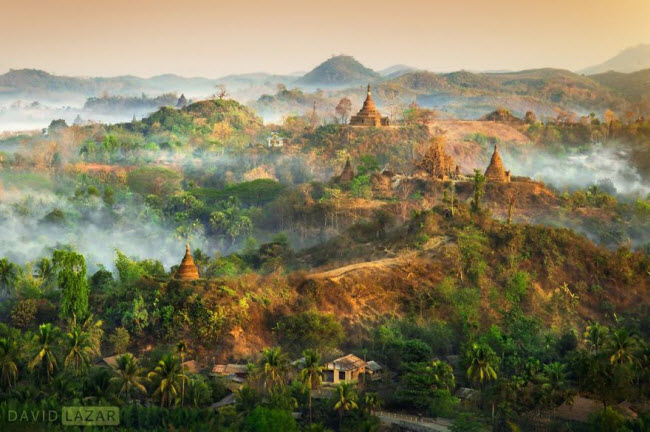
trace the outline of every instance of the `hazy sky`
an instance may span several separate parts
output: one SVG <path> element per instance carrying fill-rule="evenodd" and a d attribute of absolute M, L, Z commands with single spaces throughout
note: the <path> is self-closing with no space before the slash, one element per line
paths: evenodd
<path fill-rule="evenodd" d="M 364 0 L 281 0 L 232 1 L 212 0 L 0 0 L 0 73 L 12 68 L 38 68 L 60 74 L 109 76 L 123 74 L 147 76 L 170 72 L 188 76 L 218 77 L 226 74 L 261 71 L 284 73 L 309 70 L 333 54 L 350 54 L 368 66 L 377 69 L 400 63 L 436 71 L 520 69 L 549 66 L 576 70 L 603 61 L 629 46 L 650 42 L 650 0 L 636 0 Z"/>

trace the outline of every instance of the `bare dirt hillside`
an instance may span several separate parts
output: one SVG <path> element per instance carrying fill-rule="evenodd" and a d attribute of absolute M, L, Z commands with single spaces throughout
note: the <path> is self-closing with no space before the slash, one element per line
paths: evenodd
<path fill-rule="evenodd" d="M 445 135 L 449 142 L 465 141 L 467 136 L 477 133 L 481 133 L 487 136 L 496 138 L 502 141 L 516 143 L 523 145 L 529 145 L 530 141 L 528 137 L 514 126 L 504 123 L 488 121 L 452 120 L 439 120 L 434 122 L 430 125 L 430 129 L 433 133 L 438 128 L 446 131 Z"/>

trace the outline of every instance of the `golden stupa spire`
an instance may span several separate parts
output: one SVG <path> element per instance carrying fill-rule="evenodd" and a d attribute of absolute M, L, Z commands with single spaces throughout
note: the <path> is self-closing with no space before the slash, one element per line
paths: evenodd
<path fill-rule="evenodd" d="M 199 279 L 198 269 L 195 264 L 192 256 L 190 250 L 190 246 L 187 242 L 185 254 L 177 270 L 175 277 L 182 280 L 195 280 Z"/>

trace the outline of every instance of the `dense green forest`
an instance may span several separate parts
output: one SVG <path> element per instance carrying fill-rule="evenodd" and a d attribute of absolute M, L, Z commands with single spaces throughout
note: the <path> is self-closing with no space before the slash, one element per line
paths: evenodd
<path fill-rule="evenodd" d="M 383 430 L 388 413 L 427 422 L 437 419 L 450 431 L 648 431 L 650 394 L 649 245 L 650 198 L 641 188 L 624 190 L 622 184 L 648 184 L 650 124 L 645 120 L 610 111 L 581 117 L 562 111 L 554 118 L 539 119 L 532 113 L 521 120 L 503 109 L 475 125 L 495 131 L 465 135 L 446 144 L 465 165 L 459 178 L 438 179 L 415 172 L 420 159 L 442 134 L 439 113 L 412 104 L 403 111 L 400 124 L 389 128 L 352 128 L 341 122 L 331 123 L 310 113 L 285 118 L 281 125 L 265 125 L 251 109 L 232 100 L 215 98 L 176 108 L 163 108 L 143 119 L 116 125 L 72 125 L 55 120 L 44 134 L 14 136 L 2 142 L 0 202 L 4 258 L 0 259 L 0 411 L 3 430 L 64 429 L 59 423 L 9 421 L 9 411 L 58 410 L 65 406 L 119 406 L 122 430 L 326 431 Z M 560 161 L 572 155 L 626 148 L 626 169 L 636 176 L 629 182 L 560 187 L 514 173 L 512 183 L 492 183 L 481 173 L 496 144 L 511 161 L 550 155 Z M 347 355 L 382 366 L 380 375 L 366 369 L 350 381 L 327 383 L 328 364 Z M 187 241 L 200 276 L 199 280 L 179 280 L 177 272 Z M 586 401 L 597 407 L 578 419 L 565 414 Z M 216 366 L 239 364 L 239 374 L 221 374 Z M 348 160 L 353 170 L 350 180 L 339 177 Z M 508 139 L 502 130 L 526 138 L 523 144 Z M 270 146 L 269 136 L 282 137 L 283 147 Z"/>

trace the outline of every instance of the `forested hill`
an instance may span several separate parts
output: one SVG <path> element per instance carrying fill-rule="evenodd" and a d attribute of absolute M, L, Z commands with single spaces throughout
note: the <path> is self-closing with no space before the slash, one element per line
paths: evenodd
<path fill-rule="evenodd" d="M 378 79 L 380 74 L 366 67 L 351 56 L 340 55 L 331 58 L 321 64 L 298 80 L 296 84 L 323 86 L 342 86 L 371 81 Z"/>

